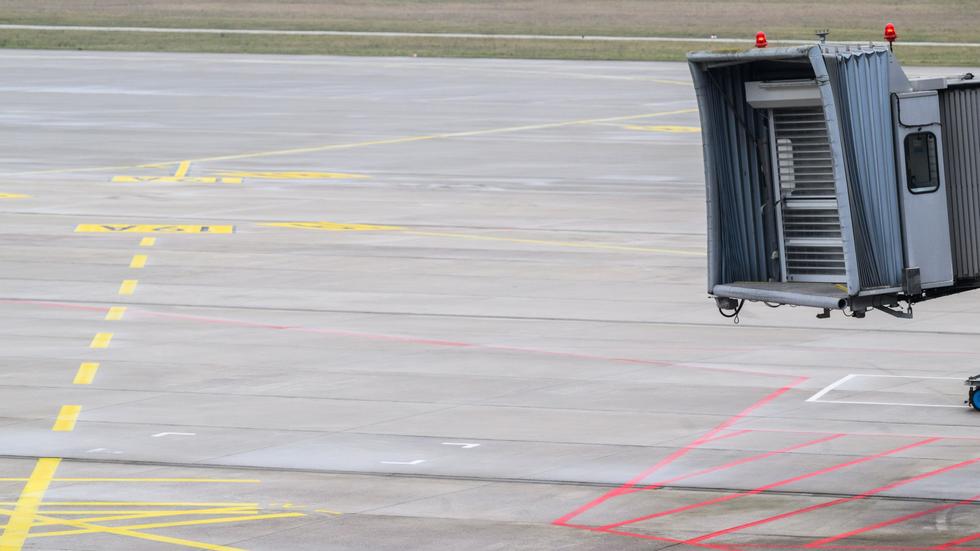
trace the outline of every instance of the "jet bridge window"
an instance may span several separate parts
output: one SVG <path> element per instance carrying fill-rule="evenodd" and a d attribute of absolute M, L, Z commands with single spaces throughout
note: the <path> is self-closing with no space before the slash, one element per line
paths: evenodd
<path fill-rule="evenodd" d="M 932 132 L 919 132 L 907 135 L 904 141 L 908 189 L 912 193 L 929 193 L 938 190 L 940 184 L 936 138 Z"/>

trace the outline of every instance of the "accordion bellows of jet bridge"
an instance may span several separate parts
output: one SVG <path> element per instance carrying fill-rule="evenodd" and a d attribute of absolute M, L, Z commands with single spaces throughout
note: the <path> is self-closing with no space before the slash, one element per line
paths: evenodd
<path fill-rule="evenodd" d="M 800 47 L 693 53 L 687 56 L 697 91 L 703 134 L 708 226 L 708 289 L 722 312 L 739 310 L 746 300 L 824 308 L 823 318 L 836 309 L 860 317 L 873 308 L 901 317 L 911 317 L 911 304 L 980 287 L 980 82 L 968 74 L 945 78 L 909 79 L 888 48 L 818 45 Z"/>

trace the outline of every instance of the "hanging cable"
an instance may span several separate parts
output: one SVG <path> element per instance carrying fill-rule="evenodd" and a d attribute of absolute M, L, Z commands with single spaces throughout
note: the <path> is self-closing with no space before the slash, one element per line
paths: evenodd
<path fill-rule="evenodd" d="M 732 314 L 726 314 L 724 310 L 720 306 L 718 309 L 720 314 L 724 317 L 730 319 L 734 319 L 734 324 L 739 324 L 739 314 L 744 305 L 745 301 L 744 299 L 739 301 L 738 305 L 735 309 Z"/>

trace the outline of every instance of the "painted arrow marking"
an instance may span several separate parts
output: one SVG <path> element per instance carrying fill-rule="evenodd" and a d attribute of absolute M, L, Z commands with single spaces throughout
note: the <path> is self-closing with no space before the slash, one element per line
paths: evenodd
<path fill-rule="evenodd" d="M 157 438 L 167 436 L 196 436 L 196 433 L 174 432 L 163 432 L 152 435 L 152 437 Z"/>
<path fill-rule="evenodd" d="M 464 449 L 470 449 L 475 448 L 480 446 L 482 444 L 474 443 L 467 443 L 447 442 L 443 442 L 442 445 L 454 446 L 458 446 Z"/>
<path fill-rule="evenodd" d="M 418 459 L 413 461 L 381 461 L 382 464 L 397 465 L 416 465 L 427 461 L 423 459 Z"/>

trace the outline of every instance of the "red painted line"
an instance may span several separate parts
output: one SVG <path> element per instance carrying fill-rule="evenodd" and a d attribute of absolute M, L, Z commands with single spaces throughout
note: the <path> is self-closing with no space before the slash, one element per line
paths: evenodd
<path fill-rule="evenodd" d="M 937 437 L 946 440 L 980 440 L 980 437 L 958 436 L 934 435 L 925 434 L 903 433 L 852 432 L 842 432 L 848 436 L 894 437 L 923 438 Z M 805 431 L 789 429 L 749 428 L 754 432 L 766 432 L 796 434 L 836 434 L 829 431 Z"/>
<path fill-rule="evenodd" d="M 703 444 L 712 443 L 719 441 L 746 434 L 753 432 L 751 429 L 740 429 L 742 430 L 733 431 L 726 434 L 722 434 L 706 440 Z"/>
<path fill-rule="evenodd" d="M 871 545 L 829 545 L 819 547 L 824 550 L 843 550 L 866 551 L 936 551 L 940 548 L 934 546 L 923 547 L 919 546 L 872 545 Z M 780 550 L 791 549 L 805 549 L 805 546 L 791 545 L 739 543 L 737 547 L 748 549 L 776 549 Z M 980 548 L 968 547 L 957 547 L 954 551 L 980 551 Z"/>
<path fill-rule="evenodd" d="M 915 482 L 980 462 L 980 457 L 972 459 L 931 471 L 912 477 L 894 482 L 868 491 L 858 495 L 811 506 L 769 517 L 711 533 L 689 540 L 685 543 L 697 543 L 721 536 L 764 524 L 825 508 L 862 499 Z"/>
<path fill-rule="evenodd" d="M 600 533 L 606 533 L 614 535 L 625 536 L 654 541 L 676 544 L 685 543 L 681 540 L 660 536 L 605 529 L 593 526 L 574 524 L 560 523 L 559 525 L 565 527 Z M 724 551 L 737 551 L 733 546 L 722 544 L 694 544 L 695 547 Z"/>
<path fill-rule="evenodd" d="M 806 548 L 820 547 L 843 539 L 885 527 L 897 524 L 946 510 L 962 506 L 971 504 L 980 499 L 980 495 L 954 503 L 941 505 L 925 510 L 898 517 L 882 522 L 856 529 L 848 532 L 825 538 L 812 542 L 804 546 Z"/>
<path fill-rule="evenodd" d="M 602 528 L 617 528 L 626 525 L 680 513 L 761 493 L 772 489 L 833 472 L 849 467 L 867 462 L 931 443 L 940 439 L 927 439 L 873 455 L 862 457 L 822 469 L 761 486 L 752 490 L 721 496 L 717 498 L 627 520 L 604 526 Z"/>
<path fill-rule="evenodd" d="M 839 438 L 845 436 L 842 434 L 834 434 L 836 435 L 826 436 L 810 441 L 793 445 L 785 448 L 735 460 L 725 464 L 678 476 L 636 489 L 634 491 L 654 490 L 682 480 L 731 468 L 741 465 L 757 461 L 777 455 L 789 453 L 793 451 Z"/>
<path fill-rule="evenodd" d="M 613 498 L 628 492 L 632 488 L 659 470 L 694 450 L 760 408 L 773 401 L 809 378 L 801 376 L 789 384 L 771 393 L 737 414 L 727 419 L 704 435 L 684 447 L 677 450 L 664 459 L 645 470 L 621 486 L 606 493 L 554 521 L 553 524 L 562 524 Z"/>
<path fill-rule="evenodd" d="M 965 537 L 950 541 L 935 547 L 933 549 L 939 550 L 943 550 L 950 549 L 956 546 L 973 541 L 980 539 L 980 533 L 976 533 Z M 956 547 L 956 551 L 965 551 L 965 548 L 960 547 Z"/>
<path fill-rule="evenodd" d="M 386 334 L 362 332 L 335 329 L 271 324 L 203 316 L 162 312 L 130 308 L 127 315 L 137 315 L 193 321 L 203 323 L 230 325 L 260 329 L 290 331 L 406 343 L 411 344 L 501 351 L 589 360 L 606 361 L 657 366 L 676 366 L 676 362 L 667 360 L 617 357 L 502 345 L 483 344 L 467 342 Z M 788 377 L 784 374 L 737 368 L 683 364 L 687 368 L 707 371 L 771 377 Z M 0 303 L 27 304 L 57 308 L 67 308 L 106 311 L 108 307 L 81 306 L 76 304 L 29 300 L 3 299 Z"/>

